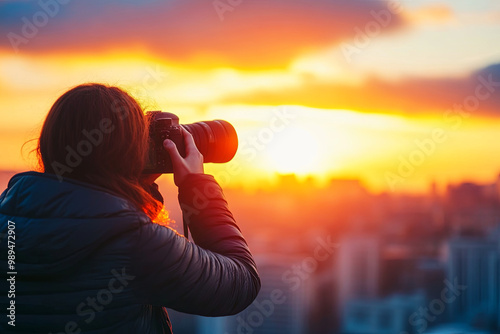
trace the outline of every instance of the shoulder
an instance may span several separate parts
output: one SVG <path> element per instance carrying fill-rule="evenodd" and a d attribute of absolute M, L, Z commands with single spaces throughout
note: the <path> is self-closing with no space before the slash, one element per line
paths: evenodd
<path fill-rule="evenodd" d="M 0 197 L 0 213 L 32 217 L 77 218 L 75 219 L 136 215 L 140 214 L 137 209 L 127 200 L 103 188 L 86 183 L 66 178 L 61 181 L 56 175 L 34 172 L 27 172 L 13 175 L 7 188 Z"/>

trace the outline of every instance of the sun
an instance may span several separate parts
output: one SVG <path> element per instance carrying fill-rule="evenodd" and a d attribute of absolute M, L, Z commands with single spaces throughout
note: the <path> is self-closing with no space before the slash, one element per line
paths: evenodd
<path fill-rule="evenodd" d="M 273 141 L 269 143 L 267 151 L 269 164 L 273 171 L 283 174 L 287 174 L 306 175 L 315 173 L 320 169 L 319 162 L 319 140 L 312 132 L 305 128 L 294 126 L 285 129 L 274 136 Z"/>

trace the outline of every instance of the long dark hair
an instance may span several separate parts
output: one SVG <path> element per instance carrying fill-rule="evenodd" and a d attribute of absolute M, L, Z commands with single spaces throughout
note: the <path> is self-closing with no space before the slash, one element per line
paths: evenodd
<path fill-rule="evenodd" d="M 57 175 L 59 179 L 66 177 L 93 184 L 107 189 L 128 200 L 154 220 L 163 208 L 146 190 L 148 186 L 140 180 L 145 161 L 148 143 L 147 120 L 142 109 L 135 99 L 119 88 L 100 84 L 83 84 L 71 89 L 58 98 L 50 110 L 44 122 L 38 142 L 37 153 L 39 164 L 43 172 Z"/>

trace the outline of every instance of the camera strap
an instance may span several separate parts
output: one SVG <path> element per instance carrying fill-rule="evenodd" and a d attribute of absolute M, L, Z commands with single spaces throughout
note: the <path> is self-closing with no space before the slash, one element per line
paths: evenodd
<path fill-rule="evenodd" d="M 183 219 L 183 226 L 184 236 L 187 238 L 185 239 L 189 239 L 189 231 L 188 226 L 185 219 Z"/>

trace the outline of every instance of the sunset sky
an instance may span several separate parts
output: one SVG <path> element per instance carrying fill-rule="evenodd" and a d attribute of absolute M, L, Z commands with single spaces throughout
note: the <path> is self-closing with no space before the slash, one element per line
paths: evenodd
<path fill-rule="evenodd" d="M 32 168 L 35 159 L 28 154 L 35 142 L 26 145 L 22 156 L 20 151 L 23 143 L 36 137 L 47 111 L 55 100 L 69 88 L 84 82 L 100 82 L 122 87 L 138 99 L 146 110 L 161 110 L 176 113 L 184 123 L 220 118 L 231 122 L 239 132 L 240 148 L 234 160 L 228 164 L 207 167 L 223 184 L 251 186 L 273 179 L 278 174 L 295 173 L 301 178 L 313 176 L 321 183 L 332 177 L 361 178 L 372 191 L 425 191 L 434 179 L 439 185 L 466 180 L 490 183 L 500 171 L 500 0 L 417 0 L 395 1 L 359 0 L 254 0 L 230 1 L 184 0 L 70 1 L 42 0 L 38 1 L 0 1 L 0 169 L 21 170 Z"/>

